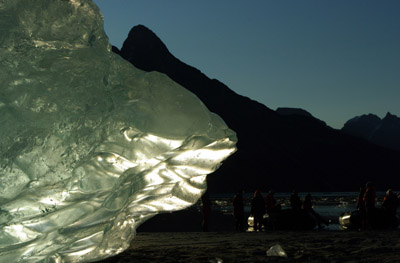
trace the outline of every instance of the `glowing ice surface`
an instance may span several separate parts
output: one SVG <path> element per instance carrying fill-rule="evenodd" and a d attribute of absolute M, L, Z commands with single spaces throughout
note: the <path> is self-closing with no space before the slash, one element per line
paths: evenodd
<path fill-rule="evenodd" d="M 161 212 L 179 210 L 194 204 L 206 189 L 205 176 L 217 169 L 221 162 L 235 151 L 236 136 L 217 115 L 209 112 L 198 98 L 162 74 L 142 72 L 111 52 L 98 8 L 89 0 L 0 0 L 0 247 L 0 262 L 81 262 L 94 261 L 117 254 L 127 248 L 134 236 L 136 228 L 147 219 Z"/>

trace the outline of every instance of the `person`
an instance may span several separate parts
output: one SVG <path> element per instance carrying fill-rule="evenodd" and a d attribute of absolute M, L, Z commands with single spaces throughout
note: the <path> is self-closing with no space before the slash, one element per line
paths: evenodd
<path fill-rule="evenodd" d="M 397 211 L 397 200 L 395 195 L 392 190 L 393 189 L 388 189 L 385 196 L 382 204 L 382 208 L 390 214 L 395 216 Z"/>
<path fill-rule="evenodd" d="M 382 205 L 382 207 L 389 217 L 391 227 L 393 227 L 397 226 L 397 218 L 396 218 L 398 202 L 396 195 L 393 193 L 392 189 L 388 189 L 384 198 Z"/>
<path fill-rule="evenodd" d="M 375 221 L 375 212 L 376 194 L 376 190 L 372 182 L 367 182 L 365 192 L 363 197 L 363 201 L 365 205 L 367 222 L 367 227 L 370 228 L 374 225 Z"/>
<path fill-rule="evenodd" d="M 274 191 L 272 190 L 270 190 L 268 194 L 267 193 L 265 201 L 266 211 L 269 215 L 271 212 L 275 212 L 280 210 L 280 205 L 277 205 L 276 203 L 276 199 L 274 197 Z"/>
<path fill-rule="evenodd" d="M 357 201 L 357 209 L 360 213 L 361 219 L 361 229 L 364 230 L 366 229 L 367 223 L 367 219 L 365 203 L 363 197 L 364 199 L 365 191 L 365 187 L 360 187 L 359 196 L 358 194 Z"/>
<path fill-rule="evenodd" d="M 309 192 L 305 197 L 302 207 L 304 211 L 308 213 L 309 215 L 313 217 L 318 226 L 319 230 L 320 229 L 322 228 L 321 223 L 322 222 L 326 224 L 328 227 L 329 223 L 325 220 L 313 209 L 313 205 L 311 195 Z"/>
<path fill-rule="evenodd" d="M 400 206 L 400 193 L 398 193 L 397 196 L 397 205 Z"/>
<path fill-rule="evenodd" d="M 305 196 L 302 206 L 303 210 L 308 211 L 310 211 L 312 209 L 312 205 L 311 194 L 309 193 Z"/>
<path fill-rule="evenodd" d="M 376 190 L 372 182 L 367 182 L 366 187 L 366 189 L 364 195 L 363 200 L 367 209 L 370 208 L 375 208 L 376 198 Z"/>
<path fill-rule="evenodd" d="M 261 193 L 260 190 L 256 190 L 254 194 L 254 196 L 251 202 L 251 215 L 252 213 L 254 219 L 253 224 L 254 231 L 262 231 L 263 217 L 265 213 L 265 203 Z"/>
<path fill-rule="evenodd" d="M 298 195 L 298 192 L 295 190 L 294 189 L 290 197 L 290 202 L 291 208 L 295 211 L 300 211 L 301 209 L 302 204 L 300 199 Z"/>
<path fill-rule="evenodd" d="M 211 211 L 211 202 L 209 198 L 209 194 L 208 191 L 206 191 L 201 198 L 202 204 L 202 230 L 203 232 L 207 232 L 208 231 L 209 223 L 209 218 Z"/>
<path fill-rule="evenodd" d="M 365 194 L 365 189 L 364 187 L 360 187 L 359 194 L 357 198 L 357 209 L 360 210 L 365 209 L 365 204 L 363 199 Z"/>
<path fill-rule="evenodd" d="M 242 191 L 238 191 L 240 192 L 237 192 L 232 201 L 233 207 L 233 213 L 235 220 L 235 227 L 236 231 L 238 231 L 242 232 L 244 229 L 244 205 Z"/>

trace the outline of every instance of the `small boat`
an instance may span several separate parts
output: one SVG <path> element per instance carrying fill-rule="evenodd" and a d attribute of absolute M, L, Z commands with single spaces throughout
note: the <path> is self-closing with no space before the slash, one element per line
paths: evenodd
<path fill-rule="evenodd" d="M 390 214 L 385 210 L 381 208 L 375 208 L 372 213 L 371 217 L 368 223 L 368 227 L 372 229 L 396 229 L 399 225 L 399 220 L 397 217 Z M 360 210 L 356 210 L 354 211 L 342 213 L 339 217 L 339 224 L 342 229 L 363 229 L 362 222 L 362 214 Z"/>
<path fill-rule="evenodd" d="M 263 218 L 263 225 L 265 229 L 278 230 L 312 230 L 317 226 L 316 221 L 314 217 L 308 213 L 302 210 L 297 211 L 290 209 L 283 209 L 269 214 L 265 214 Z M 253 228 L 253 217 L 251 214 L 248 219 L 248 225 Z"/>

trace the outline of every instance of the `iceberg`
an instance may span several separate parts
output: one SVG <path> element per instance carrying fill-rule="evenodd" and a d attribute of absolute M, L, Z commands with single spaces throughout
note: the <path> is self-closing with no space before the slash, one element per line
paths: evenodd
<path fill-rule="evenodd" d="M 193 205 L 206 190 L 206 176 L 216 170 L 227 157 L 236 151 L 236 133 L 229 129 L 220 117 L 210 112 L 197 97 L 161 73 L 141 71 L 111 52 L 111 47 L 104 32 L 102 15 L 96 5 L 88 0 L 0 0 L 0 213 L 0 262 L 38 263 L 91 262 L 118 254 L 128 248 L 135 235 L 136 228 L 146 220 L 160 213 L 179 210 Z"/>

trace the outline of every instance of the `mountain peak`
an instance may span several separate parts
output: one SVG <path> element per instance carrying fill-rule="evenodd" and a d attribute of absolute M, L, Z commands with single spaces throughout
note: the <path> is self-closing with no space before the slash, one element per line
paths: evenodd
<path fill-rule="evenodd" d="M 140 69 L 147 71 L 161 71 L 165 70 L 164 68 L 165 62 L 164 64 L 163 60 L 169 60 L 172 56 L 165 45 L 158 37 L 155 33 L 143 25 L 135 25 L 130 31 L 126 40 L 125 40 L 121 49 L 121 54 L 125 54 L 125 58 L 135 66 Z"/>
<path fill-rule="evenodd" d="M 135 41 L 136 46 L 137 45 L 141 43 L 151 43 L 153 44 L 158 42 L 160 44 L 166 48 L 166 47 L 154 32 L 145 26 L 140 24 L 135 26 L 129 32 L 127 40 L 132 39 L 132 37 Z"/>
<path fill-rule="evenodd" d="M 387 112 L 387 113 L 383 119 L 383 120 L 388 121 L 386 120 L 394 121 L 399 120 L 399 117 L 395 116 L 397 115 L 392 114 L 389 112 Z"/>
<path fill-rule="evenodd" d="M 380 145 L 391 149 L 400 150 L 400 140 L 398 134 L 400 134 L 400 118 L 388 112 L 385 117 L 381 119 L 377 116 L 373 114 L 363 115 L 355 117 L 346 122 L 342 130 L 344 132 L 356 136 L 361 137 L 378 145 Z"/>

